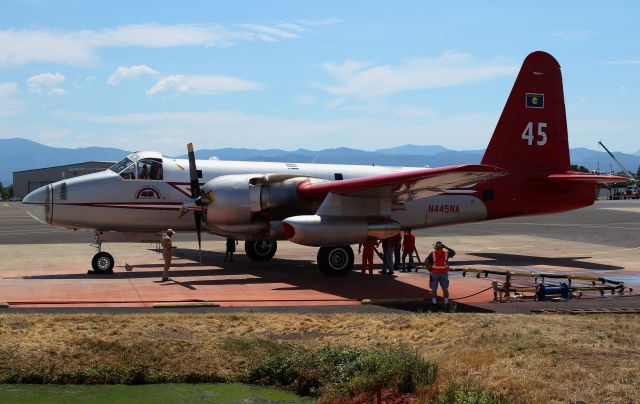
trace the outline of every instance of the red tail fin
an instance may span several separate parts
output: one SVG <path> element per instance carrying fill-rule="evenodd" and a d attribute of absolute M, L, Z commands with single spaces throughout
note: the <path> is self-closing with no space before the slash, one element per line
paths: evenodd
<path fill-rule="evenodd" d="M 510 171 L 524 171 L 545 173 L 566 172 L 569 168 L 569 151 L 565 109 L 560 66 L 554 57 L 544 52 L 538 51 L 530 54 L 525 59 L 483 158 L 482 163 L 503 168 Z"/>

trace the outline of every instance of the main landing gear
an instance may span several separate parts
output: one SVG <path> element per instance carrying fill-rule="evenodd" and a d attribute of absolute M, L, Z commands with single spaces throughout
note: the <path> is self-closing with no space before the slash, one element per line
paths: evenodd
<path fill-rule="evenodd" d="M 318 265 L 323 273 L 328 276 L 345 276 L 353 269 L 354 261 L 354 254 L 352 248 L 349 246 L 341 246 L 339 247 L 321 247 L 318 252 L 317 257 Z"/>
<path fill-rule="evenodd" d="M 252 240 L 246 240 L 245 243 L 245 250 L 246 254 L 251 260 L 258 261 L 267 261 L 271 259 L 275 254 L 277 249 L 277 242 L 273 240 L 260 240 L 256 241 Z"/>

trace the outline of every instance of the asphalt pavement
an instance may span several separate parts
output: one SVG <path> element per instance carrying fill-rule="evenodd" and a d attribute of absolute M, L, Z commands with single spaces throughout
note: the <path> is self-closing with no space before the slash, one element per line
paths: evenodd
<path fill-rule="evenodd" d="M 359 268 L 346 278 L 327 278 L 318 271 L 315 262 L 316 249 L 285 242 L 280 243 L 276 257 L 268 263 L 254 263 L 244 256 L 241 246 L 235 263 L 223 263 L 224 239 L 209 235 L 204 236 L 203 263 L 199 263 L 195 234 L 178 234 L 174 241 L 177 246 L 169 284 L 158 283 L 162 265 L 160 255 L 149 245 L 125 243 L 106 244 L 105 248 L 116 258 L 115 274 L 103 276 L 87 275 L 90 260 L 95 250 L 88 245 L 93 241 L 93 233 L 54 228 L 38 223 L 26 214 L 19 203 L 0 203 L 0 297 L 0 301 L 13 301 L 11 311 L 66 312 L 218 312 L 249 311 L 338 312 L 419 311 L 430 310 L 426 305 L 359 305 L 362 299 L 404 297 L 423 299 L 429 297 L 428 276 L 425 272 L 397 275 L 389 278 L 376 274 L 371 278 L 358 276 Z M 456 249 L 455 267 L 533 272 L 554 272 L 606 277 L 622 281 L 640 291 L 640 201 L 601 201 L 590 207 L 561 214 L 523 217 L 417 230 L 417 246 L 424 258 L 434 241 L 442 240 Z M 640 308 L 640 298 L 605 298 L 566 303 L 491 304 L 491 290 L 471 298 L 464 297 L 491 285 L 491 279 L 462 278 L 458 272 L 451 275 L 452 295 L 462 312 L 472 307 L 479 311 L 528 311 L 539 306 L 546 309 L 603 308 Z M 151 307 L 154 301 L 219 301 L 221 308 L 159 309 Z"/>

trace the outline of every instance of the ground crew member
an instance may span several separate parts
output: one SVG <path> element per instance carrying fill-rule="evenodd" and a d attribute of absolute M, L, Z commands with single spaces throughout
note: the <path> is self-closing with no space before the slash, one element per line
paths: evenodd
<path fill-rule="evenodd" d="M 162 277 L 163 282 L 169 280 L 168 273 L 171 265 L 172 253 L 172 244 L 171 237 L 176 233 L 171 229 L 167 229 L 165 233 L 161 239 L 161 243 L 163 250 L 164 265 L 164 269 Z"/>
<path fill-rule="evenodd" d="M 402 268 L 401 272 L 411 272 L 413 267 L 413 253 L 415 249 L 415 235 L 411 232 L 411 228 L 405 230 L 403 241 Z M 409 261 L 408 270 L 406 270 L 406 259 L 407 255 L 409 257 Z"/>
<path fill-rule="evenodd" d="M 384 257 L 383 262 L 383 270 L 379 272 L 382 274 L 394 274 L 393 265 L 393 261 L 394 245 L 391 244 L 392 238 L 383 239 L 379 244 L 382 248 Z"/>
<path fill-rule="evenodd" d="M 401 233 L 396 234 L 398 235 L 392 237 L 391 242 L 391 243 L 394 247 L 394 252 L 393 250 L 394 258 L 394 270 L 399 270 L 400 268 L 401 260 L 402 237 Z"/>
<path fill-rule="evenodd" d="M 227 262 L 228 259 L 231 262 L 233 262 L 233 254 L 235 251 L 235 247 L 238 243 L 238 241 L 232 238 L 227 238 L 226 241 L 226 250 L 224 262 Z"/>
<path fill-rule="evenodd" d="M 369 275 L 373 275 L 373 260 L 374 250 L 376 246 L 377 240 L 373 239 L 374 240 L 368 240 L 365 242 L 363 244 L 362 260 L 361 275 L 365 275 L 367 267 L 369 271 Z"/>
<path fill-rule="evenodd" d="M 437 300 L 437 288 L 439 283 L 443 291 L 444 302 L 447 306 L 449 299 L 448 289 L 449 283 L 448 277 L 449 267 L 448 260 L 456 254 L 454 250 L 444 245 L 441 241 L 437 241 L 434 245 L 434 251 L 427 257 L 426 264 L 427 268 L 430 272 L 430 286 L 432 293 L 432 304 L 436 306 Z"/>

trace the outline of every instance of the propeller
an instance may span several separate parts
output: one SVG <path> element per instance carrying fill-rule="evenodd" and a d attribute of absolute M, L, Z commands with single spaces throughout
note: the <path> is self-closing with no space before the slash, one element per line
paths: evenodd
<path fill-rule="evenodd" d="M 194 211 L 194 216 L 197 235 L 199 256 L 201 261 L 201 237 L 203 214 L 204 206 L 214 201 L 214 197 L 213 192 L 205 193 L 201 190 L 197 171 L 195 155 L 192 143 L 187 144 L 188 152 L 191 199 L 184 202 L 180 209 L 180 218 L 190 211 Z"/>
<path fill-rule="evenodd" d="M 192 143 L 187 144 L 188 152 L 189 168 L 190 176 L 191 198 L 194 199 L 200 197 L 200 190 L 199 179 L 197 173 L 195 155 Z M 202 210 L 195 210 L 194 213 L 195 221 L 198 243 L 200 262 L 201 262 L 201 238 L 202 216 Z"/>

